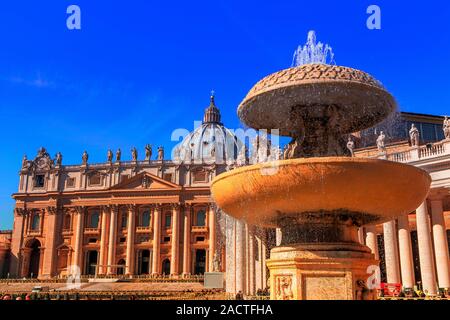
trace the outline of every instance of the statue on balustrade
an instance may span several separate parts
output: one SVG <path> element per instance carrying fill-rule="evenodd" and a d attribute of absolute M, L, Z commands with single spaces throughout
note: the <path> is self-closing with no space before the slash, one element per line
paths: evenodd
<path fill-rule="evenodd" d="M 445 118 L 443 122 L 443 126 L 444 136 L 446 140 L 450 140 L 450 119 L 448 119 L 448 116 L 445 116 Z"/>
<path fill-rule="evenodd" d="M 384 153 L 386 152 L 385 141 L 386 136 L 385 135 L 383 131 L 380 131 L 380 133 L 376 141 L 377 146 L 378 150 L 380 153 Z"/>
<path fill-rule="evenodd" d="M 349 149 L 351 157 L 354 157 L 354 153 L 355 145 L 354 141 L 353 141 L 351 136 L 349 136 L 348 139 L 347 146 L 346 144 L 348 151 Z"/>
<path fill-rule="evenodd" d="M 132 159 L 133 161 L 137 161 L 138 153 L 136 148 L 134 146 L 131 150 L 132 155 Z"/>
<path fill-rule="evenodd" d="M 121 149 L 119 148 L 116 152 L 116 160 L 118 163 L 121 159 Z"/>
<path fill-rule="evenodd" d="M 82 155 L 82 164 L 85 165 L 87 164 L 88 158 L 88 154 L 86 150 L 85 150 Z"/>
<path fill-rule="evenodd" d="M 110 148 L 109 150 L 108 148 L 107 155 L 107 160 L 108 162 L 112 162 L 113 157 L 113 153 Z"/>
<path fill-rule="evenodd" d="M 62 156 L 61 152 L 58 152 L 55 156 L 55 161 L 57 166 L 61 166 L 62 162 Z"/>
<path fill-rule="evenodd" d="M 164 148 L 161 146 L 159 146 L 158 149 L 158 158 L 156 158 L 160 161 L 164 160 Z"/>
<path fill-rule="evenodd" d="M 28 168 L 28 160 L 26 155 L 24 155 L 22 161 L 22 167 L 23 169 Z"/>
<path fill-rule="evenodd" d="M 411 144 L 411 146 L 416 147 L 420 146 L 419 145 L 419 135 L 420 137 L 419 131 L 415 125 L 416 124 L 412 124 L 409 132 Z"/>
<path fill-rule="evenodd" d="M 145 147 L 145 159 L 146 161 L 151 159 L 152 153 L 152 148 L 150 144 L 147 144 Z"/>

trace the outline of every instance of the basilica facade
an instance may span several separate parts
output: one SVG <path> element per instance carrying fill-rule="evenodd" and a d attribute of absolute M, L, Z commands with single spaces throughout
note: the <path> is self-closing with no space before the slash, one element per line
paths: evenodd
<path fill-rule="evenodd" d="M 105 163 L 89 163 L 89 154 L 85 151 L 81 157 L 81 165 L 64 165 L 61 152 L 52 158 L 44 147 L 39 150 L 33 160 L 24 157 L 19 175 L 19 189 L 13 196 L 15 201 L 14 224 L 10 245 L 9 266 L 9 277 L 36 277 L 42 279 L 67 276 L 75 272 L 83 275 L 99 277 L 159 277 L 163 275 L 180 278 L 212 271 L 227 271 L 227 285 L 230 292 L 239 291 L 249 294 L 266 287 L 267 274 L 265 261 L 269 253 L 268 232 L 235 220 L 219 210 L 212 201 L 209 186 L 215 176 L 236 166 L 239 152 L 244 145 L 221 122 L 220 112 L 211 96 L 210 104 L 205 111 L 202 125 L 189 134 L 174 150 L 171 161 L 167 159 L 161 146 L 155 156 L 150 145 L 145 146 L 145 159 L 139 160 L 138 149 L 131 149 L 131 160 L 123 161 L 121 149 L 114 151 L 108 150 Z"/>

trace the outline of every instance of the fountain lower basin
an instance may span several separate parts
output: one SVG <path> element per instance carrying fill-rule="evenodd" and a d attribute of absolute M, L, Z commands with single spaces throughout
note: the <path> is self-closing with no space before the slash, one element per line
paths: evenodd
<path fill-rule="evenodd" d="M 428 173 L 415 167 L 385 160 L 336 157 L 296 159 L 275 161 L 239 168 L 214 178 L 211 186 L 212 194 L 217 204 L 226 212 L 234 217 L 255 225 L 281 228 L 283 235 L 281 245 L 272 249 L 270 259 L 267 263 L 270 273 L 271 299 L 285 300 L 298 299 L 314 300 L 321 299 L 375 299 L 375 291 L 368 284 L 371 274 L 379 266 L 370 249 L 358 242 L 358 227 L 369 224 L 377 224 L 414 211 L 425 198 L 431 183 L 431 179 Z"/>
<path fill-rule="evenodd" d="M 304 214 L 319 213 L 350 215 L 357 225 L 375 224 L 391 220 L 414 211 L 425 197 L 431 183 L 431 178 L 426 172 L 416 167 L 384 160 L 340 157 L 322 157 L 318 158 L 310 158 L 283 160 L 247 166 L 222 174 L 214 179 L 211 186 L 212 194 L 217 204 L 227 213 L 238 219 L 242 219 L 251 224 L 270 227 L 280 227 L 280 221 L 287 217 L 298 217 Z"/>

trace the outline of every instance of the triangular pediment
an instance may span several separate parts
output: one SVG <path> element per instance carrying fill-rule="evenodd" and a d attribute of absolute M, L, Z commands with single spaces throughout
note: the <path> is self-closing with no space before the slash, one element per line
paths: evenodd
<path fill-rule="evenodd" d="M 181 189 L 181 186 L 163 179 L 147 172 L 142 172 L 133 177 L 127 178 L 115 185 L 111 187 L 111 190 L 164 190 L 164 189 L 168 190 L 172 190 Z"/>

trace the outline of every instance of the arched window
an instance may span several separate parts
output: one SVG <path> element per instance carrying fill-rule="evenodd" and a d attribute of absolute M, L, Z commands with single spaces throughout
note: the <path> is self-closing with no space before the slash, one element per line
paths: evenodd
<path fill-rule="evenodd" d="M 33 230 L 39 230 L 40 228 L 40 218 L 39 214 L 34 214 L 32 219 L 32 223 L 31 228 Z"/>
<path fill-rule="evenodd" d="M 150 212 L 147 210 L 143 212 L 141 218 L 141 226 L 144 227 L 149 227 L 150 225 Z"/>
<path fill-rule="evenodd" d="M 98 228 L 99 222 L 99 213 L 97 212 L 93 212 L 90 217 L 89 229 L 90 228 Z"/>
<path fill-rule="evenodd" d="M 199 210 L 196 215 L 196 226 L 205 226 L 206 224 L 206 214 L 205 210 Z"/>

